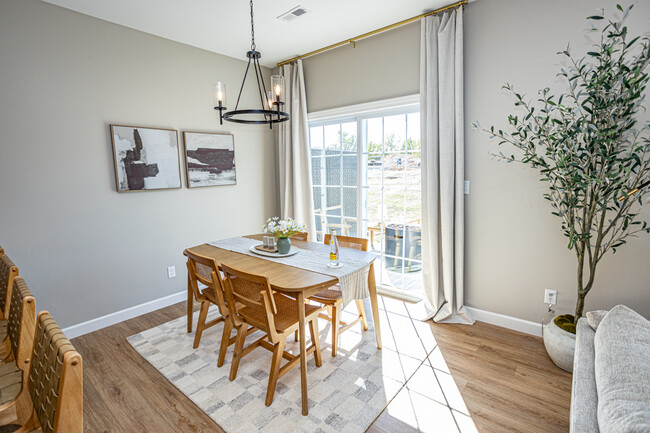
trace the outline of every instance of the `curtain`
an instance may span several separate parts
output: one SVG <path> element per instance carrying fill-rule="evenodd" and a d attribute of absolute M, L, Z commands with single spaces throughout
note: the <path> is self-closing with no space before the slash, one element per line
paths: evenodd
<path fill-rule="evenodd" d="M 280 197 L 280 218 L 293 218 L 299 223 L 305 224 L 311 240 L 315 240 L 316 236 L 313 197 L 306 98 L 302 60 L 298 60 L 296 63 L 284 65 L 280 68 L 279 74 L 285 77 L 285 104 L 284 109 L 290 114 L 290 120 L 278 125 L 278 153 Z"/>
<path fill-rule="evenodd" d="M 464 253 L 464 134 L 463 93 L 463 11 L 454 10 L 441 15 L 427 17 L 422 20 L 420 76 L 422 165 L 422 233 L 423 284 L 428 317 L 437 322 L 448 322 L 473 323 L 473 319 L 464 306 L 463 288 Z"/>

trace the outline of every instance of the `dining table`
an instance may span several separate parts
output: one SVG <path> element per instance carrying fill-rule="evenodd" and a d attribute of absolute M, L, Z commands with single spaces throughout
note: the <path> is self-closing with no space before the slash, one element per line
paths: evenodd
<path fill-rule="evenodd" d="M 307 372 L 306 359 L 305 300 L 316 293 L 340 283 L 338 278 L 333 276 L 284 264 L 259 257 L 232 251 L 206 243 L 186 249 L 193 253 L 212 258 L 220 265 L 224 263 L 243 271 L 266 276 L 273 290 L 283 293 L 296 299 L 298 304 L 301 383 L 302 415 L 308 415 Z M 380 323 L 374 267 L 375 254 L 355 249 L 340 247 L 339 252 L 342 261 L 348 258 L 369 263 L 368 286 L 375 335 L 378 350 L 382 348 L 380 328 Z M 329 256 L 329 246 L 320 243 L 295 240 L 291 239 L 291 244 L 297 248 L 322 252 L 325 258 Z M 188 283 L 187 306 L 187 332 L 192 332 L 193 300 L 193 293 Z M 262 241 L 264 234 L 254 234 L 243 237 Z"/>

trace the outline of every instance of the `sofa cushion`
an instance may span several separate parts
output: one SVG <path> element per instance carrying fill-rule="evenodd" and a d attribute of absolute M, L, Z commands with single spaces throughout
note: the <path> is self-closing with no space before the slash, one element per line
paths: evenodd
<path fill-rule="evenodd" d="M 595 337 L 595 374 L 598 397 L 598 422 L 601 433 L 650 433 L 650 322 L 629 308 L 620 305 L 613 308 L 603 319 L 598 326 Z"/>
<path fill-rule="evenodd" d="M 602 320 L 606 315 L 609 312 L 606 310 L 597 310 L 595 311 L 591 311 L 586 314 L 587 320 L 589 324 L 595 332 L 597 330 L 598 326 Z"/>

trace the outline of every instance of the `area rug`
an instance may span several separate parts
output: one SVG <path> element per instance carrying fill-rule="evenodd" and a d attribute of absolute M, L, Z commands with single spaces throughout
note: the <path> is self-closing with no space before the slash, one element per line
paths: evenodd
<path fill-rule="evenodd" d="M 387 348 L 377 350 L 374 331 L 361 332 L 361 328 L 348 331 L 340 336 L 339 355 L 331 357 L 330 323 L 321 319 L 319 323 L 323 364 L 316 368 L 313 356 L 308 356 L 308 382 L 309 416 L 301 415 L 300 369 L 296 366 L 278 381 L 273 404 L 269 407 L 264 406 L 272 353 L 259 347 L 242 359 L 235 381 L 228 381 L 232 351 L 230 346 L 223 367 L 217 368 L 218 350 L 223 323 L 204 331 L 199 349 L 192 349 L 194 333 L 186 334 L 186 318 L 182 317 L 132 336 L 127 339 L 134 349 L 221 427 L 228 433 L 247 433 L 259 431 L 274 433 L 293 432 L 316 433 L 343 432 L 347 433 L 364 432 L 399 391 L 417 368 L 418 361 Z M 299 345 L 290 337 L 287 341 L 287 350 L 299 354 Z M 247 337 L 247 343 L 254 341 L 261 334 L 257 333 Z M 208 318 L 217 316 L 218 312 L 211 312 Z"/>

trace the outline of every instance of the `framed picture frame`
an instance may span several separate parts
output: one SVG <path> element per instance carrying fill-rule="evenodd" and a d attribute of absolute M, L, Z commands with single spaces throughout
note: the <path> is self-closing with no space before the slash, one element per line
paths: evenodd
<path fill-rule="evenodd" d="M 110 130 L 113 152 L 116 186 L 117 192 L 169 189 L 176 189 L 182 187 L 181 181 L 178 131 L 173 129 L 143 127 L 111 124 Z"/>
<path fill-rule="evenodd" d="M 185 154 L 187 184 L 188 188 L 230 185 L 236 185 L 236 169 L 234 139 L 234 134 L 203 132 L 183 131 L 183 138 Z"/>

